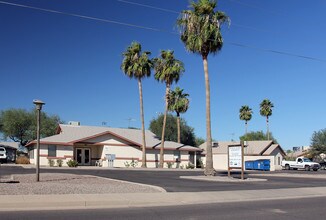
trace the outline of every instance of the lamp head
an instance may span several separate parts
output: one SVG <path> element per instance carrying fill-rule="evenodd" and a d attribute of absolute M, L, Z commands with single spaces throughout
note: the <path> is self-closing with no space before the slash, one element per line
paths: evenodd
<path fill-rule="evenodd" d="M 41 110 L 43 105 L 44 105 L 46 104 L 42 101 L 37 99 L 35 99 L 33 100 L 33 104 L 37 105 L 36 106 L 36 109 L 39 110 Z"/>

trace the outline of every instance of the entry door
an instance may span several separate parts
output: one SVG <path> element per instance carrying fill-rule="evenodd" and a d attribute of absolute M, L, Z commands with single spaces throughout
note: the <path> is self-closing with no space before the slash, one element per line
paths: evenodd
<path fill-rule="evenodd" d="M 79 166 L 80 165 L 89 165 L 91 164 L 90 155 L 90 148 L 76 148 L 76 158 Z"/>

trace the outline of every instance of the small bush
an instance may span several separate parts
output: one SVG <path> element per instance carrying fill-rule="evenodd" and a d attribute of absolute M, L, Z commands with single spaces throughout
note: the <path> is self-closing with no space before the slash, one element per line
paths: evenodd
<path fill-rule="evenodd" d="M 188 161 L 188 165 L 186 165 L 186 169 L 194 169 L 195 168 L 194 164 L 193 164 L 189 162 Z"/>
<path fill-rule="evenodd" d="M 180 165 L 180 169 L 184 169 L 184 165 Z"/>
<path fill-rule="evenodd" d="M 172 168 L 172 167 L 174 163 L 172 162 L 167 162 L 167 166 L 169 169 Z"/>
<path fill-rule="evenodd" d="M 133 159 L 132 157 L 132 160 L 130 164 L 130 166 L 134 168 L 137 167 L 138 163 L 138 161 Z"/>
<path fill-rule="evenodd" d="M 16 164 L 30 164 L 30 161 L 28 157 L 24 156 L 20 156 L 16 158 Z"/>
<path fill-rule="evenodd" d="M 78 162 L 74 160 L 69 160 L 67 163 L 68 167 L 77 167 L 78 166 Z"/>
<path fill-rule="evenodd" d="M 129 168 L 130 166 L 129 162 L 127 161 L 125 161 L 124 164 L 126 168 Z"/>
<path fill-rule="evenodd" d="M 55 163 L 56 162 L 52 159 L 48 159 L 48 163 L 50 167 L 53 167 Z"/>
<path fill-rule="evenodd" d="M 60 167 L 62 167 L 63 161 L 62 159 L 57 159 L 56 163 L 57 161 L 57 166 Z"/>

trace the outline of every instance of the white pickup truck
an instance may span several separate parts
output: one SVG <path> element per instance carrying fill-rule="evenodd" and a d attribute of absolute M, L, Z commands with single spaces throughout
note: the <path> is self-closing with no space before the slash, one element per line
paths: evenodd
<path fill-rule="evenodd" d="M 310 171 L 311 169 L 315 171 L 316 171 L 320 168 L 320 164 L 313 162 L 310 159 L 302 157 L 297 157 L 295 161 L 289 161 L 283 160 L 281 165 L 283 166 L 281 167 L 287 170 L 294 169 L 294 170 L 301 169 L 305 169 L 306 171 Z"/>
<path fill-rule="evenodd" d="M 0 147 L 0 163 L 4 161 L 5 162 L 7 160 L 6 149 L 2 147 Z"/>

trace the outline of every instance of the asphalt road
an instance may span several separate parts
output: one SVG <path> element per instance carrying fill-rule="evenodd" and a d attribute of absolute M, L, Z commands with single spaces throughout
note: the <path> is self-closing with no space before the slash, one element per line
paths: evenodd
<path fill-rule="evenodd" d="M 325 197 L 320 197 L 316 198 L 312 198 L 285 200 L 280 200 L 230 203 L 220 204 L 191 205 L 181 206 L 135 208 L 113 209 L 97 209 L 89 210 L 85 209 L 73 210 L 47 211 L 23 211 L 1 212 L 1 220 L 7 220 L 16 219 L 14 220 L 44 219 L 48 220 L 73 219 L 85 220 L 92 219 L 121 219 L 126 220 L 131 219 L 135 220 L 158 219 L 166 219 L 173 220 L 190 219 L 194 220 L 198 219 L 202 220 L 206 219 L 219 220 L 227 219 L 238 220 L 248 219 L 253 220 L 272 220 L 276 219 L 281 220 L 318 219 L 325 219 Z"/>
<path fill-rule="evenodd" d="M 91 175 L 122 180 L 159 186 L 170 192 L 188 192 L 211 191 L 240 190 L 263 189 L 295 188 L 302 187 L 309 187 L 326 186 L 326 179 L 304 178 L 291 178 L 292 173 L 298 174 L 299 173 L 312 175 L 319 174 L 324 174 L 326 177 L 326 171 L 324 170 L 316 172 L 296 171 L 282 171 L 282 173 L 288 173 L 287 177 L 260 177 L 256 176 L 253 178 L 265 178 L 269 181 L 259 182 L 233 183 L 229 182 L 212 182 L 181 179 L 178 176 L 195 175 L 203 175 L 203 171 L 149 171 L 118 169 L 109 170 L 107 169 L 55 169 L 41 168 L 41 172 L 53 173 L 70 173 L 84 175 Z M 18 174 L 31 173 L 35 173 L 35 169 L 25 169 L 17 166 L 13 167 L 3 166 L 0 169 L 0 175 Z M 218 175 L 228 175 L 224 172 L 219 172 Z M 250 176 L 251 171 L 244 176 Z M 239 176 L 238 172 L 235 176 Z"/>

